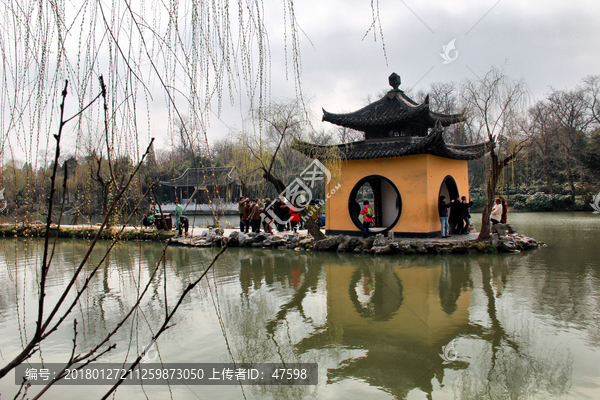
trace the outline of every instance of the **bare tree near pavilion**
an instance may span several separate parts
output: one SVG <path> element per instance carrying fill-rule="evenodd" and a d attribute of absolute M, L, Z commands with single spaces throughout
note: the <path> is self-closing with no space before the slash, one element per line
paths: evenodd
<path fill-rule="evenodd" d="M 482 212 L 482 223 L 478 240 L 488 240 L 490 231 L 490 215 L 494 203 L 496 187 L 504 167 L 515 161 L 518 154 L 523 148 L 527 140 L 526 136 L 522 135 L 525 128 L 523 121 L 526 117 L 522 114 L 526 111 L 527 93 L 523 81 L 516 81 L 506 76 L 503 70 L 494 66 L 483 78 L 464 81 L 461 85 L 461 95 L 468 110 L 471 129 L 475 130 L 475 135 L 487 139 L 491 163 L 486 188 L 487 201 Z"/>
<path fill-rule="evenodd" d="M 260 169 L 263 173 L 263 177 L 273 185 L 278 193 L 283 193 L 286 188 L 285 182 L 276 175 L 275 167 L 284 147 L 290 148 L 294 140 L 299 139 L 310 127 L 304 110 L 299 100 L 293 100 L 286 102 L 274 102 L 267 108 L 253 110 L 253 119 L 258 125 L 258 135 L 245 135 L 246 145 L 254 157 L 260 164 Z M 304 220 L 308 230 L 315 240 L 320 240 L 326 238 L 314 221 L 308 214 L 306 208 L 298 209 L 299 216 Z M 263 126 L 265 133 L 263 137 Z"/>

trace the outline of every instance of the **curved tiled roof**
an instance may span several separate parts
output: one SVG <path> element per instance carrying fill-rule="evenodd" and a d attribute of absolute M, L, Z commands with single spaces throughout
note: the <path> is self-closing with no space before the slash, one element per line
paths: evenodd
<path fill-rule="evenodd" d="M 373 159 L 421 154 L 429 154 L 451 159 L 462 160 L 472 160 L 480 158 L 488 151 L 488 143 L 480 143 L 472 145 L 462 145 L 446 144 L 443 139 L 441 124 L 437 124 L 436 128 L 426 137 L 402 137 L 389 140 L 378 140 L 362 141 L 338 145 L 325 146 L 299 141 L 294 142 L 293 148 L 302 153 L 312 158 L 324 159 L 334 157 L 338 157 L 345 160 Z"/>
<path fill-rule="evenodd" d="M 365 132 L 372 129 L 381 130 L 399 130 L 410 122 L 424 125 L 429 128 L 433 128 L 438 121 L 444 126 L 463 121 L 465 120 L 462 114 L 445 114 L 430 111 L 429 104 L 429 95 L 422 104 L 418 104 L 411 99 L 401 90 L 397 89 L 393 89 L 386 94 L 383 98 L 368 105 L 360 110 L 344 114 L 337 114 L 328 112 L 323 109 L 323 120 L 338 125 Z"/>

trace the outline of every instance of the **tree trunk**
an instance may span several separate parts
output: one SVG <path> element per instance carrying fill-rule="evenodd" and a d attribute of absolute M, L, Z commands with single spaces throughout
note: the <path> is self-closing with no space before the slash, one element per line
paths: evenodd
<path fill-rule="evenodd" d="M 571 192 L 571 202 L 574 206 L 575 202 L 575 191 L 574 182 L 571 165 L 570 158 L 570 153 L 567 153 L 566 161 L 566 165 L 568 181 Z"/>
<path fill-rule="evenodd" d="M 553 195 L 553 185 L 551 176 L 550 171 L 550 167 L 548 159 L 548 158 L 544 153 L 544 162 L 545 172 L 547 184 L 549 186 L 550 194 L 551 195 Z"/>
<path fill-rule="evenodd" d="M 489 240 L 490 228 L 490 216 L 495 200 L 495 190 L 499 177 L 504 165 L 504 162 L 500 163 L 497 156 L 492 148 L 491 154 L 492 162 L 489 179 L 487 183 L 486 192 L 487 201 L 482 213 L 482 224 L 478 240 L 483 241 Z"/>

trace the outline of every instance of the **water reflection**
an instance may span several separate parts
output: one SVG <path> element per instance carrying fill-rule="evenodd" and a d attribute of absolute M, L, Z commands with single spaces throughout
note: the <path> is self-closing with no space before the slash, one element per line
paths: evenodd
<path fill-rule="evenodd" d="M 311 253 L 253 249 L 228 249 L 200 288 L 186 298 L 180 314 L 158 344 L 163 362 L 318 362 L 321 380 L 317 387 L 244 387 L 246 398 L 363 398 L 367 397 L 542 398 L 594 397 L 600 390 L 600 372 L 597 362 L 600 334 L 600 267 L 587 254 L 585 263 L 569 265 L 545 250 L 513 255 L 498 255 L 367 257 L 360 255 Z M 76 317 L 83 319 L 80 349 L 87 349 L 110 331 L 134 302 L 138 289 L 154 271 L 163 251 L 156 243 L 121 243 L 106 265 L 102 265 Z M 41 248 L 35 240 L 19 242 L 5 240 L 1 257 L 0 280 L 10 283 L 0 293 L 0 345 L 5 360 L 19 347 L 31 315 L 35 315 L 35 270 Z M 151 286 L 148 295 L 129 327 L 115 339 L 119 346 L 110 359 L 117 361 L 147 344 L 138 342 L 151 336 L 150 327 L 163 320 L 165 304 L 173 304 L 174 297 L 205 269 L 217 249 L 169 248 L 164 265 L 166 269 Z M 55 256 L 58 261 L 50 272 L 50 299 L 67 280 L 87 247 L 80 241 L 63 241 Z M 202 396 L 237 399 L 243 397 L 240 387 L 210 388 L 178 388 L 176 399 Z M 44 347 L 44 359 L 57 360 L 69 350 L 73 332 L 65 328 Z M 458 360 L 445 365 L 439 354 L 453 339 Z M 135 398 L 142 393 L 127 387 L 116 398 Z M 88 269 L 97 264 L 106 243 L 101 244 Z M 156 388 L 153 399 L 168 396 L 168 389 Z M 11 393 L 12 386 L 0 381 L 0 393 Z M 89 388 L 94 394 L 102 392 L 102 388 Z"/>

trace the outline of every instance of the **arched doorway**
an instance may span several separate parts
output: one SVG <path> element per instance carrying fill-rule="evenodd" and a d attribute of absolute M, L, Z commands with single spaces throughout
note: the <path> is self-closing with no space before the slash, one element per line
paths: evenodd
<path fill-rule="evenodd" d="M 459 196 L 459 192 L 455 181 L 452 176 L 448 175 L 444 179 L 440 187 L 439 196 L 445 196 L 446 200 L 445 199 L 446 203 L 450 202 Z M 450 216 L 450 209 L 449 214 Z"/>
<path fill-rule="evenodd" d="M 459 196 L 459 192 L 455 181 L 452 176 L 448 175 L 444 179 L 440 187 L 439 196 L 445 196 L 447 202 L 452 200 Z"/>
<path fill-rule="evenodd" d="M 400 218 L 402 207 L 401 196 L 396 186 L 388 179 L 379 175 L 371 175 L 362 179 L 355 185 L 350 194 L 349 198 L 348 207 L 350 216 L 353 222 L 358 229 L 362 229 L 362 224 L 359 219 L 360 212 L 363 206 L 363 201 L 367 199 L 374 210 L 374 220 L 369 231 L 376 233 L 386 232 L 394 227 Z"/>

